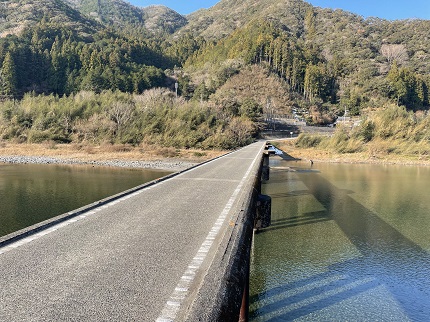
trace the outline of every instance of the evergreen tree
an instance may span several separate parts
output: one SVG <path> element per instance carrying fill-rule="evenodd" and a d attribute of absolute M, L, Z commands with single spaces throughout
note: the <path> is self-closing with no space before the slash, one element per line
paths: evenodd
<path fill-rule="evenodd" d="M 6 55 L 2 65 L 1 72 L 1 83 L 0 94 L 3 99 L 16 97 L 17 93 L 17 81 L 16 66 L 13 57 L 9 51 Z"/>
<path fill-rule="evenodd" d="M 50 54 L 51 58 L 52 68 L 52 75 L 50 80 L 53 91 L 58 94 L 63 94 L 64 92 L 66 80 L 66 72 L 67 68 L 63 57 L 61 51 L 60 45 L 60 41 L 57 36 L 52 46 Z"/>

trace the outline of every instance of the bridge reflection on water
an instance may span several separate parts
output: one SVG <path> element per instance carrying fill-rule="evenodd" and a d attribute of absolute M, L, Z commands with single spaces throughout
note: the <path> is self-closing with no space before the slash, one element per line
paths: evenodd
<path fill-rule="evenodd" d="M 296 169 L 274 170 L 271 175 L 273 179 L 264 186 L 265 193 L 272 196 L 272 226 L 256 236 L 251 280 L 251 316 L 253 321 L 290 321 L 294 320 L 335 321 L 426 321 L 430 315 L 430 253 L 384 220 L 376 213 L 352 197 L 354 191 L 339 188 L 331 182 L 335 177 L 329 173 L 320 173 L 316 171 L 300 171 Z M 278 166 L 308 166 L 303 163 L 276 161 Z M 408 216 L 406 212 L 397 216 Z M 426 224 L 415 221 L 415 225 Z M 340 180 L 337 174 L 336 183 Z"/>

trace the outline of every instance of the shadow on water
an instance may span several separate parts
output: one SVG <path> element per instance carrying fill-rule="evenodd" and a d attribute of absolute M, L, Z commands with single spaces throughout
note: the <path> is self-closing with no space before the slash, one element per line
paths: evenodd
<path fill-rule="evenodd" d="M 305 214 L 305 215 L 287 218 L 272 221 L 270 227 L 266 228 L 262 231 L 264 233 L 270 231 L 287 228 L 291 227 L 295 227 L 308 224 L 313 224 L 317 223 L 331 220 L 327 215 L 327 211 L 322 211 L 318 212 L 314 212 Z"/>
<path fill-rule="evenodd" d="M 273 225 L 262 232 L 331 220 L 334 221 L 360 253 L 359 257 L 334 264 L 328 267 L 326 272 L 276 287 L 251 297 L 251 303 L 257 302 L 263 298 L 274 298 L 274 302 L 266 304 L 251 312 L 252 317 L 258 316 L 259 312 L 270 313 L 270 318 L 264 321 L 290 321 L 319 311 L 323 309 L 378 287 L 382 287 L 388 291 L 407 317 L 413 321 L 428 321 L 430 314 L 430 254 L 404 235 L 381 219 L 374 213 L 348 195 L 351 191 L 339 189 L 317 173 L 298 173 L 298 176 L 308 189 L 307 194 L 311 194 L 324 207 L 325 211 L 273 221 Z M 289 193 L 272 197 L 274 198 L 288 197 Z M 296 191 L 297 195 L 304 195 L 305 191 Z M 279 299 L 280 294 L 288 295 Z M 395 316 L 391 320 L 397 320 Z"/>
<path fill-rule="evenodd" d="M 329 272 L 323 273 L 269 290 L 263 295 L 266 297 L 273 297 L 279 294 L 285 293 L 289 293 L 290 295 L 267 305 L 259 309 L 266 312 L 274 312 L 289 306 L 288 312 L 279 314 L 264 321 L 292 321 L 331 306 L 380 286 L 380 282 L 374 278 L 367 276 L 349 276 L 341 275 L 340 272 L 334 273 L 331 269 Z M 251 303 L 258 300 L 258 295 L 251 298 Z M 345 263 L 346 266 L 352 265 L 355 263 Z M 259 312 L 251 312 L 252 316 Z"/>
<path fill-rule="evenodd" d="M 284 151 L 283 150 L 283 154 L 279 155 L 283 160 L 288 161 L 301 161 L 301 159 L 296 158 L 290 155 Z"/>
<path fill-rule="evenodd" d="M 282 198 L 298 196 L 309 195 L 309 191 L 307 190 L 299 190 L 295 191 L 289 192 L 284 193 L 272 194 L 269 196 L 273 199 L 278 198 Z"/>

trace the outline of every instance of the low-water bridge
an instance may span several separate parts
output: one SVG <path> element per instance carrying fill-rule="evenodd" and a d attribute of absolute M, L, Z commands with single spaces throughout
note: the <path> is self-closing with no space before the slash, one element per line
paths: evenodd
<path fill-rule="evenodd" d="M 256 201 L 258 197 L 265 142 L 258 142 L 242 149 L 183 172 L 120 194 L 0 239 L 0 321 L 231 321 L 238 321 L 249 265 L 249 255 Z"/>

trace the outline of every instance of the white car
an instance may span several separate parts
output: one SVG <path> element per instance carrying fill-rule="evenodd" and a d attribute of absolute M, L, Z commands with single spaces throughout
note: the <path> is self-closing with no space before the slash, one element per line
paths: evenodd
<path fill-rule="evenodd" d="M 268 151 L 270 154 L 281 155 L 283 154 L 283 152 L 272 145 L 268 145 Z"/>

